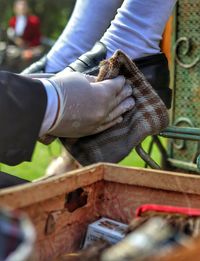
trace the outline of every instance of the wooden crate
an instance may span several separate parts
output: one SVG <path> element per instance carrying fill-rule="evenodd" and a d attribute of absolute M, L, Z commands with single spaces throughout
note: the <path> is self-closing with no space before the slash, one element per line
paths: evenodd
<path fill-rule="evenodd" d="M 187 207 L 200 208 L 200 177 L 194 175 L 180 174 L 162 171 L 137 168 L 122 167 L 110 164 L 97 164 L 51 178 L 35 183 L 19 186 L 12 188 L 1 190 L 0 195 L 0 205 L 22 210 L 27 213 L 35 226 L 38 238 L 36 248 L 37 258 L 34 260 L 52 260 L 63 253 L 77 250 L 84 237 L 86 230 L 88 224 L 102 216 L 108 217 L 128 224 L 134 216 L 136 208 L 143 204 L 147 204 L 151 203 Z"/>

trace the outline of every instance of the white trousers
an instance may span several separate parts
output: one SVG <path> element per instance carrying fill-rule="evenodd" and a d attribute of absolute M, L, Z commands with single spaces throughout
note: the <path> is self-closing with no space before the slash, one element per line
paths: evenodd
<path fill-rule="evenodd" d="M 116 49 L 120 49 L 127 53 L 130 57 L 135 58 L 146 56 L 160 52 L 160 48 L 159 46 L 165 25 L 169 17 L 176 2 L 176 0 L 103 0 L 77 0 L 73 13 L 68 23 L 63 32 L 47 56 L 48 60 L 46 68 L 46 72 L 53 72 L 62 70 L 69 64 L 78 58 L 82 54 L 90 49 L 96 41 L 100 40 L 107 46 L 108 52 L 107 56 L 110 57 Z"/>

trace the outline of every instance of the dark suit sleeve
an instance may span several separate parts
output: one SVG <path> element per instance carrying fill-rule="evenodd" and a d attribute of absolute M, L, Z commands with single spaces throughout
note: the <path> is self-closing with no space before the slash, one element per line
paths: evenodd
<path fill-rule="evenodd" d="M 20 163 L 23 161 L 30 161 L 43 119 L 46 110 L 47 98 L 45 89 L 43 85 L 40 81 L 31 79 L 11 73 L 0 71 L 0 162 L 10 165 L 15 165 Z"/>

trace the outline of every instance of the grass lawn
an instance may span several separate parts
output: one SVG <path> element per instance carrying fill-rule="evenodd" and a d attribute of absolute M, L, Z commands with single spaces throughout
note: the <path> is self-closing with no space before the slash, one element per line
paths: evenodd
<path fill-rule="evenodd" d="M 6 172 L 13 175 L 29 180 L 32 180 L 40 177 L 44 175 L 45 170 L 49 163 L 52 159 L 60 154 L 61 150 L 61 146 L 59 142 L 57 141 L 56 141 L 49 146 L 42 145 L 41 143 L 37 143 L 33 157 L 32 162 L 30 163 L 26 162 L 19 165 L 15 167 L 11 167 L 1 164 L 1 171 Z M 139 157 L 134 150 L 123 160 L 123 161 L 119 163 L 120 165 L 129 166 L 135 166 L 144 167 L 144 163 Z M 160 162 L 160 156 L 158 151 L 156 147 L 155 147 L 153 151 L 153 157 L 156 162 Z M 150 137 L 148 137 L 143 143 L 143 147 L 147 149 L 150 141 Z"/>

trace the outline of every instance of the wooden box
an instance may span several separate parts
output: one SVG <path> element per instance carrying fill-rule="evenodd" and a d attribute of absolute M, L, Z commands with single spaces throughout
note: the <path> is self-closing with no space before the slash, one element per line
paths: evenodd
<path fill-rule="evenodd" d="M 2 190 L 0 193 L 0 206 L 8 206 L 14 209 L 20 209 L 27 213 L 35 226 L 37 234 L 37 241 L 36 250 L 37 256 L 35 260 L 49 261 L 64 253 L 74 251 L 78 249 L 84 237 L 88 224 L 102 216 L 108 217 L 128 224 L 134 216 L 136 208 L 143 204 L 148 204 L 150 203 L 176 206 L 200 208 L 200 177 L 194 175 L 180 174 L 154 170 L 135 168 L 122 167 L 110 164 L 97 164 L 38 182 Z"/>

